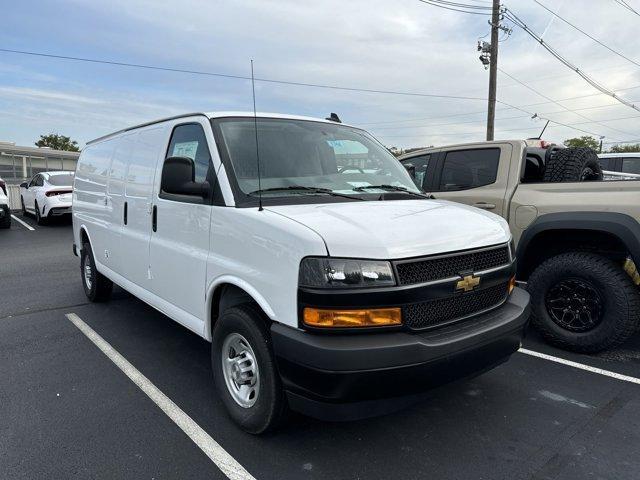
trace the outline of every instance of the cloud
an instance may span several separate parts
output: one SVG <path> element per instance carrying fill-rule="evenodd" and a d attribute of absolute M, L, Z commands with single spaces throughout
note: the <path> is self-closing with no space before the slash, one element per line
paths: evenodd
<path fill-rule="evenodd" d="M 4 33 L 19 47 L 28 44 L 35 50 L 172 67 L 247 75 L 252 57 L 259 77 L 373 89 L 486 97 L 488 77 L 477 58 L 475 42 L 488 31 L 487 18 L 438 9 L 414 0 L 325 0 L 321 2 L 301 2 L 297 0 L 240 0 L 232 1 L 182 0 L 179 4 L 146 0 L 114 0 L 105 3 L 86 0 L 44 1 L 47 31 L 44 35 L 43 19 L 29 17 L 26 6 L 11 4 Z M 85 141 L 108 131 L 161 116 L 196 110 L 247 110 L 251 108 L 250 84 L 245 81 L 11 56 L 0 71 L 0 108 L 10 104 L 20 112 L 46 111 L 48 126 L 64 121 L 65 133 Z M 398 121 L 396 130 L 371 125 L 371 129 L 385 144 L 403 146 L 434 145 L 483 139 L 486 101 L 442 99 L 341 91 L 271 84 L 257 84 L 259 110 L 324 116 L 333 110 L 351 124 Z M 593 43 L 528 0 L 513 0 L 509 6 L 538 32 L 546 31 L 544 39 L 606 86 L 619 90 L 640 83 L 640 69 Z M 500 45 L 500 67 L 554 100 L 592 94 L 595 90 L 540 48 L 523 32 L 518 29 Z M 598 38 L 632 57 L 638 49 L 635 19 L 612 3 L 565 0 L 560 13 Z M 633 111 L 602 95 L 560 102 L 568 109 L 614 104 L 606 108 L 570 113 L 552 102 L 529 108 L 565 124 L 631 116 Z M 497 134 L 499 138 L 521 138 L 538 133 L 543 124 L 517 111 L 498 106 Z M 547 101 L 543 98 L 501 74 L 498 95 L 501 100 L 518 106 Z M 600 125 L 596 123 L 579 127 L 619 141 L 640 130 L 639 119 L 629 119 Z M 0 128 L 17 138 L 34 137 L 29 121 L 0 120 Z M 555 125 L 548 130 L 555 141 L 584 133 Z M 625 98 L 640 98 L 640 91 L 620 90 Z M 28 78 L 23 71 L 34 71 L 49 78 Z M 7 71 L 7 66 L 24 69 L 19 75 Z M 55 21 L 59 11 L 65 12 L 64 21 Z M 550 8 L 557 9 L 555 2 L 546 1 Z M 404 121 L 413 118 L 429 119 L 416 122 Z"/>

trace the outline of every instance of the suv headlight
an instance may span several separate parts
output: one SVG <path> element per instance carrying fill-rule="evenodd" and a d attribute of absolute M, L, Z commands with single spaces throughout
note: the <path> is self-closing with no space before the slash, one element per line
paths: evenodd
<path fill-rule="evenodd" d="M 320 257 L 307 257 L 301 261 L 299 276 L 299 285 L 303 287 L 318 288 L 352 288 L 373 287 L 394 286 L 396 283 L 390 262 L 384 261 Z"/>

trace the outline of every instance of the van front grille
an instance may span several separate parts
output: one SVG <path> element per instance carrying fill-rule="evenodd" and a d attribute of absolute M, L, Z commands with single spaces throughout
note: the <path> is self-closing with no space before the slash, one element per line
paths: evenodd
<path fill-rule="evenodd" d="M 413 261 L 402 261 L 396 263 L 399 285 L 406 285 L 422 283 L 459 276 L 463 272 L 477 272 L 502 266 L 510 263 L 508 246 L 504 245 L 496 248 L 479 250 L 431 258 L 427 257 Z"/>
<path fill-rule="evenodd" d="M 434 327 L 473 315 L 500 305 L 505 301 L 508 293 L 508 282 L 504 282 L 497 285 L 467 293 L 457 294 L 447 297 L 403 306 L 403 322 L 409 329 L 418 330 Z"/>

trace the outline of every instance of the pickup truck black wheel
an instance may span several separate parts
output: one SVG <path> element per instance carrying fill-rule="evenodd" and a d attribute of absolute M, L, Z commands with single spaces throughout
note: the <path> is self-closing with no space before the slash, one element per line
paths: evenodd
<path fill-rule="evenodd" d="M 109 300 L 113 287 L 113 282 L 99 272 L 96 268 L 93 253 L 89 242 L 83 244 L 81 254 L 81 273 L 82 281 L 85 293 L 88 299 L 93 302 L 103 302 Z"/>
<path fill-rule="evenodd" d="M 232 419 L 247 433 L 260 434 L 276 427 L 282 419 L 286 406 L 284 394 L 279 375 L 277 371 L 268 330 L 261 313 L 256 307 L 247 304 L 232 307 L 224 311 L 215 324 L 211 351 L 215 386 L 218 394 Z"/>
<path fill-rule="evenodd" d="M 594 352 L 609 348 L 622 343 L 634 333 L 640 321 L 640 293 L 622 267 L 606 257 L 592 253 L 574 252 L 559 255 L 551 258 L 540 265 L 530 276 L 527 287 L 532 299 L 532 324 L 549 342 L 562 348 L 582 352 Z"/>
<path fill-rule="evenodd" d="M 564 149 L 555 149 L 546 161 L 543 179 L 544 182 L 571 182 L 603 180 L 603 172 L 598 160 L 597 154 L 590 148 L 568 148 Z"/>

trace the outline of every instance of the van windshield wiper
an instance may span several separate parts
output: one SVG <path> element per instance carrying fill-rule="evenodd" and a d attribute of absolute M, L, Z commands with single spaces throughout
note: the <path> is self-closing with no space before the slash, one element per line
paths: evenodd
<path fill-rule="evenodd" d="M 340 193 L 333 190 L 327 188 L 315 187 L 311 187 L 299 185 L 291 185 L 289 186 L 279 187 L 275 187 L 257 190 L 253 191 L 248 194 L 253 196 L 257 195 L 261 193 L 269 192 L 284 191 L 298 191 L 303 192 L 325 194 L 333 196 L 347 198 L 357 200 L 366 200 L 363 198 L 351 195 Z"/>
<path fill-rule="evenodd" d="M 353 188 L 354 191 L 364 191 L 368 189 L 377 189 L 405 193 L 423 198 L 432 198 L 431 196 L 424 194 L 408 190 L 406 187 L 392 185 L 386 184 L 382 184 L 380 185 L 373 185 L 361 186 Z"/>

